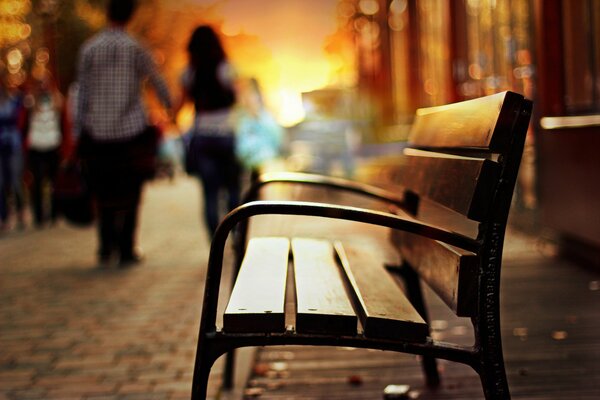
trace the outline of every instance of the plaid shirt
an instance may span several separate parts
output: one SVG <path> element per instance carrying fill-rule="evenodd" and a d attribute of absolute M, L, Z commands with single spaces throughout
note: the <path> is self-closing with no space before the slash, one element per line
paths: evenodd
<path fill-rule="evenodd" d="M 171 101 L 167 85 L 160 75 L 150 54 L 134 39 L 122 29 L 110 28 L 101 32 L 84 44 L 80 55 L 78 76 L 79 90 L 77 102 L 76 131 L 86 130 L 95 139 L 101 141 L 119 141 L 133 137 L 142 132 L 147 125 L 147 119 L 142 99 L 142 85 L 147 77 L 158 94 L 159 99 L 164 106 L 170 108 Z"/>

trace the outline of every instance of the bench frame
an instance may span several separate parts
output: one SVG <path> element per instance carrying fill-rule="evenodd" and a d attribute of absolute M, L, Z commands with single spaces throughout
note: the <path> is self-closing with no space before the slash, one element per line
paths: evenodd
<path fill-rule="evenodd" d="M 423 366 L 428 386 L 438 386 L 439 378 L 435 359 L 439 358 L 472 366 L 480 377 L 486 399 L 505 399 L 510 398 L 502 351 L 500 328 L 500 272 L 505 231 L 532 106 L 531 101 L 523 100 L 511 125 L 510 142 L 498 161 L 501 167 L 499 183 L 494 193 L 489 213 L 481 225 L 477 237 L 473 238 L 413 219 L 405 218 L 394 214 L 353 207 L 309 202 L 287 201 L 255 201 L 262 187 L 275 182 L 294 184 L 313 185 L 344 190 L 383 200 L 410 212 L 416 205 L 411 196 L 401 196 L 381 188 L 344 179 L 297 173 L 264 174 L 252 185 L 244 204 L 232 211 L 220 224 L 212 240 L 205 289 L 193 382 L 192 399 L 202 399 L 206 397 L 208 378 L 213 363 L 222 355 L 228 354 L 224 385 L 230 387 L 233 364 L 233 350 L 239 347 L 277 345 L 324 345 L 376 349 L 423 355 Z M 471 318 L 474 329 L 475 342 L 473 346 L 461 346 L 428 338 L 424 343 L 371 338 L 360 336 L 339 336 L 320 334 L 306 334 L 290 331 L 279 333 L 227 333 L 216 327 L 217 309 L 222 273 L 225 244 L 229 234 L 239 227 L 235 248 L 236 266 L 240 266 L 246 240 L 248 218 L 259 214 L 302 215 L 348 220 L 382 226 L 436 240 L 476 253 L 480 267 L 476 312 Z M 428 322 L 418 274 L 410 268 L 402 268 L 401 273 L 407 284 L 407 295 L 424 320 Z"/>

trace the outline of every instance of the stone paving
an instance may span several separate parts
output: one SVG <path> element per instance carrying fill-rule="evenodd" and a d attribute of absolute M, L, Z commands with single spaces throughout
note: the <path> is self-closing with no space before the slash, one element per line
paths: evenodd
<path fill-rule="evenodd" d="M 126 270 L 113 269 L 100 270 L 95 267 L 96 238 L 94 228 L 73 227 L 61 220 L 53 227 L 37 230 L 32 228 L 5 233 L 0 239 L 0 399 L 78 399 L 85 400 L 134 399 L 189 399 L 209 240 L 200 220 L 199 186 L 195 180 L 179 176 L 172 182 L 161 180 L 147 184 L 141 213 L 139 242 L 147 258 L 142 265 Z M 217 384 L 212 381 L 210 392 L 214 397 Z M 214 380 L 219 378 L 219 368 L 215 367 Z"/>
<path fill-rule="evenodd" d="M 200 220 L 200 190 L 197 181 L 178 175 L 174 181 L 160 180 L 147 184 L 140 221 L 140 244 L 146 256 L 145 264 L 128 270 L 100 270 L 95 267 L 96 236 L 93 228 L 72 227 L 63 221 L 50 228 L 11 231 L 0 236 L 0 400 L 58 399 L 71 400 L 158 400 L 189 399 L 209 244 L 209 239 Z M 555 259 L 554 248 L 542 240 L 509 232 L 504 257 L 504 303 L 509 313 L 504 313 L 504 342 L 514 398 L 540 399 L 557 398 L 599 399 L 597 357 L 599 349 L 598 298 L 600 277 L 597 270 L 577 269 L 568 263 Z M 333 391 L 341 398 L 356 398 L 356 391 L 334 390 L 328 385 L 309 392 L 307 388 L 331 372 L 322 361 L 331 354 L 320 350 L 315 362 L 324 365 L 318 370 L 313 367 L 295 390 L 306 398 L 332 398 Z M 208 398 L 241 399 L 243 377 L 237 379 L 237 391 L 218 393 L 222 367 L 219 362 L 213 367 Z M 260 396 L 266 398 L 291 398 L 290 392 L 280 389 Z M 245 357 L 245 367 L 235 369 L 249 374 L 254 357 L 250 351 Z M 385 364 L 376 364 L 377 377 L 385 371 Z M 416 363 L 417 379 L 421 383 L 420 370 Z M 522 337 L 523 326 L 530 334 Z M 269 382 L 280 388 L 282 382 Z M 450 398 L 475 398 L 450 395 Z"/>

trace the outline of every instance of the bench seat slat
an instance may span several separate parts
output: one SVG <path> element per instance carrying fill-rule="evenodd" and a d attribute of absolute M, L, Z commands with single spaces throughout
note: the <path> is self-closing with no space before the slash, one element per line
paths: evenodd
<path fill-rule="evenodd" d="M 357 331 L 358 318 L 348 297 L 340 268 L 336 261 L 333 245 L 329 241 L 313 239 L 293 238 L 292 245 L 296 291 L 297 310 L 296 319 L 296 330 L 301 333 L 330 333 L 344 335 L 355 335 Z"/>
<path fill-rule="evenodd" d="M 285 328 L 285 293 L 289 256 L 289 242 L 288 238 L 269 237 L 267 238 L 254 238 L 249 241 L 243 262 L 223 317 L 223 330 L 229 332 L 283 332 Z"/>
<path fill-rule="evenodd" d="M 361 320 L 365 336 L 374 338 L 397 339 L 416 341 L 425 341 L 428 335 L 428 328 L 426 323 L 407 298 L 399 286 L 385 268 L 383 263 L 367 248 L 363 248 L 355 245 L 351 246 L 337 241 L 335 247 L 339 258 L 357 297 L 357 302 L 361 308 Z"/>

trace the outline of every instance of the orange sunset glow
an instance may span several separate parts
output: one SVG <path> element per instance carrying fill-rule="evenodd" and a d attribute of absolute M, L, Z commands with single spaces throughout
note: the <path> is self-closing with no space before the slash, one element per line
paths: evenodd
<path fill-rule="evenodd" d="M 143 1 L 128 29 L 152 50 L 175 96 L 180 90 L 179 78 L 187 63 L 186 46 L 193 29 L 200 24 L 208 24 L 220 32 L 230 60 L 241 79 L 256 78 L 261 86 L 266 105 L 282 125 L 291 126 L 301 121 L 304 116 L 301 93 L 324 88 L 347 88 L 356 85 L 354 45 L 345 28 L 342 16 L 348 17 L 348 7 L 353 8 L 350 2 L 339 0 L 178 0 Z M 77 52 L 84 40 L 106 25 L 104 3 L 84 0 L 41 0 L 37 3 L 30 0 L 7 0 L 1 2 L 0 15 L 3 19 L 0 42 L 11 59 L 20 60 L 11 76 L 17 85 L 27 80 L 28 58 L 40 48 L 50 55 L 49 61 L 39 67 L 49 69 L 63 80 L 58 84 L 63 92 L 76 77 Z M 183 128 L 191 119 L 193 111 L 184 109 L 178 119 Z"/>
<path fill-rule="evenodd" d="M 339 72 L 345 70 L 344 65 L 353 62 L 351 58 L 325 50 L 334 47 L 338 49 L 342 47 L 337 30 L 337 0 L 297 0 L 289 1 L 267 0 L 252 1 L 236 0 L 189 0 L 175 3 L 167 0 L 161 0 L 156 22 L 156 30 L 150 34 L 161 38 L 158 51 L 167 76 L 176 89 L 178 76 L 186 62 L 185 47 L 190 33 L 197 24 L 208 23 L 221 32 L 230 58 L 241 78 L 255 77 L 260 82 L 267 105 L 283 125 L 289 126 L 301 121 L 304 116 L 301 98 L 301 93 L 329 86 L 344 87 L 354 84 L 354 77 L 350 74 Z M 179 117 L 184 124 L 189 112 Z M 141 30 L 134 20 L 133 30 Z"/>
<path fill-rule="evenodd" d="M 336 0 L 149 0 L 140 2 L 140 6 L 128 29 L 152 50 L 174 94 L 178 96 L 180 76 L 187 63 L 186 46 L 193 29 L 200 24 L 208 24 L 221 34 L 230 60 L 240 79 L 256 78 L 260 83 L 266 103 L 282 125 L 289 126 L 301 121 L 304 115 L 301 93 L 327 87 L 346 88 L 356 84 L 352 41 L 341 27 L 340 16 L 344 1 Z M 77 53 L 84 40 L 106 24 L 103 1 L 92 2 L 85 0 L 5 0 L 0 3 L 0 16 L 3 20 L 0 41 L 5 51 L 23 59 L 18 66 L 19 74 L 13 74 L 16 84 L 25 82 L 27 65 L 25 59 L 38 49 L 47 49 L 51 59 L 43 66 L 62 78 L 60 85 L 63 92 L 76 76 Z M 193 110 L 184 110 L 178 118 L 183 128 L 191 118 Z"/>

